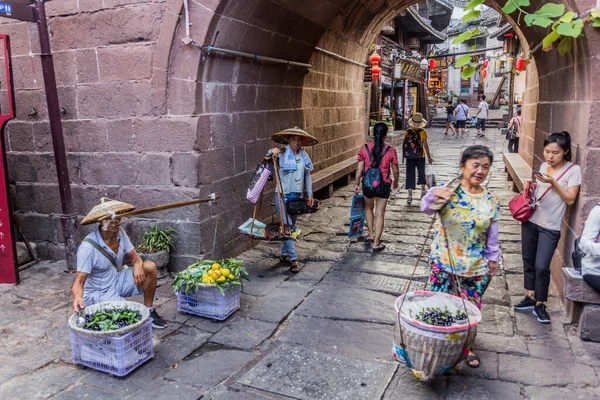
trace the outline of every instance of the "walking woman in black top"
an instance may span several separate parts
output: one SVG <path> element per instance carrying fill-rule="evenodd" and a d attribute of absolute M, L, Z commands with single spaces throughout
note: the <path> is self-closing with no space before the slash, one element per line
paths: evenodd
<path fill-rule="evenodd" d="M 449 129 L 453 132 L 453 136 L 457 134 L 457 130 L 454 126 L 454 121 L 456 121 L 454 114 L 456 107 L 453 106 L 453 102 L 451 98 L 448 101 L 448 106 L 445 108 L 447 113 L 446 128 L 444 135 L 448 135 L 448 129 Z"/>

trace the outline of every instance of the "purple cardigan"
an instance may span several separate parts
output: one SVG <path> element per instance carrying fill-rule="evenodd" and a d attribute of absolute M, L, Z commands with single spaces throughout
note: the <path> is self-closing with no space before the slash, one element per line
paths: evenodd
<path fill-rule="evenodd" d="M 498 221 L 492 221 L 487 231 L 486 254 L 487 261 L 498 262 L 500 257 L 499 230 L 499 226 Z M 433 215 L 436 211 L 429 208 L 436 198 L 436 197 L 433 193 L 434 188 L 430 188 L 421 201 L 420 206 L 422 211 L 429 215 Z"/>

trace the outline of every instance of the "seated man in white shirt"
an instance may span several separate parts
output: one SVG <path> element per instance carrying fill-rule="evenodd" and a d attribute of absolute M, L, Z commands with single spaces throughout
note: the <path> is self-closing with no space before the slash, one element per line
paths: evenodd
<path fill-rule="evenodd" d="M 98 303 L 108 301 L 122 300 L 126 297 L 143 294 L 145 306 L 149 308 L 153 326 L 159 329 L 166 328 L 167 324 L 156 312 L 153 307 L 153 303 L 157 280 L 157 270 L 155 264 L 149 261 L 142 261 L 127 235 L 120 227 L 120 218 L 113 214 L 112 218 L 99 221 L 99 226 L 85 238 L 79 247 L 77 255 L 77 273 L 72 288 L 74 312 L 78 312 L 87 306 Z M 124 266 L 125 255 L 132 262 L 132 267 Z"/>

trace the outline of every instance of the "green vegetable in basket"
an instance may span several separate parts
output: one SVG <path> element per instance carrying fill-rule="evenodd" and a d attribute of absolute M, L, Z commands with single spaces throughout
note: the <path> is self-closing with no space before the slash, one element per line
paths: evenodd
<path fill-rule="evenodd" d="M 99 310 L 90 314 L 86 314 L 85 318 L 86 322 L 84 329 L 101 332 L 116 330 L 136 323 L 141 320 L 141 316 L 140 312 L 131 309 L 127 307 L 116 307 L 112 309 Z"/>

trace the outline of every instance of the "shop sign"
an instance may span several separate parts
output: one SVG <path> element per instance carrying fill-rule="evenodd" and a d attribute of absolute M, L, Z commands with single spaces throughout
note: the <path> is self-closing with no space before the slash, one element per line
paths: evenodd
<path fill-rule="evenodd" d="M 424 71 L 420 68 L 420 64 L 416 62 L 405 60 L 400 60 L 399 62 L 401 70 L 401 75 L 402 79 L 406 79 L 411 80 L 417 82 L 421 82 L 424 78 Z"/>
<path fill-rule="evenodd" d="M 392 84 L 392 80 L 391 77 L 384 75 L 383 74 L 381 80 L 383 84 L 387 85 L 391 85 Z"/>

